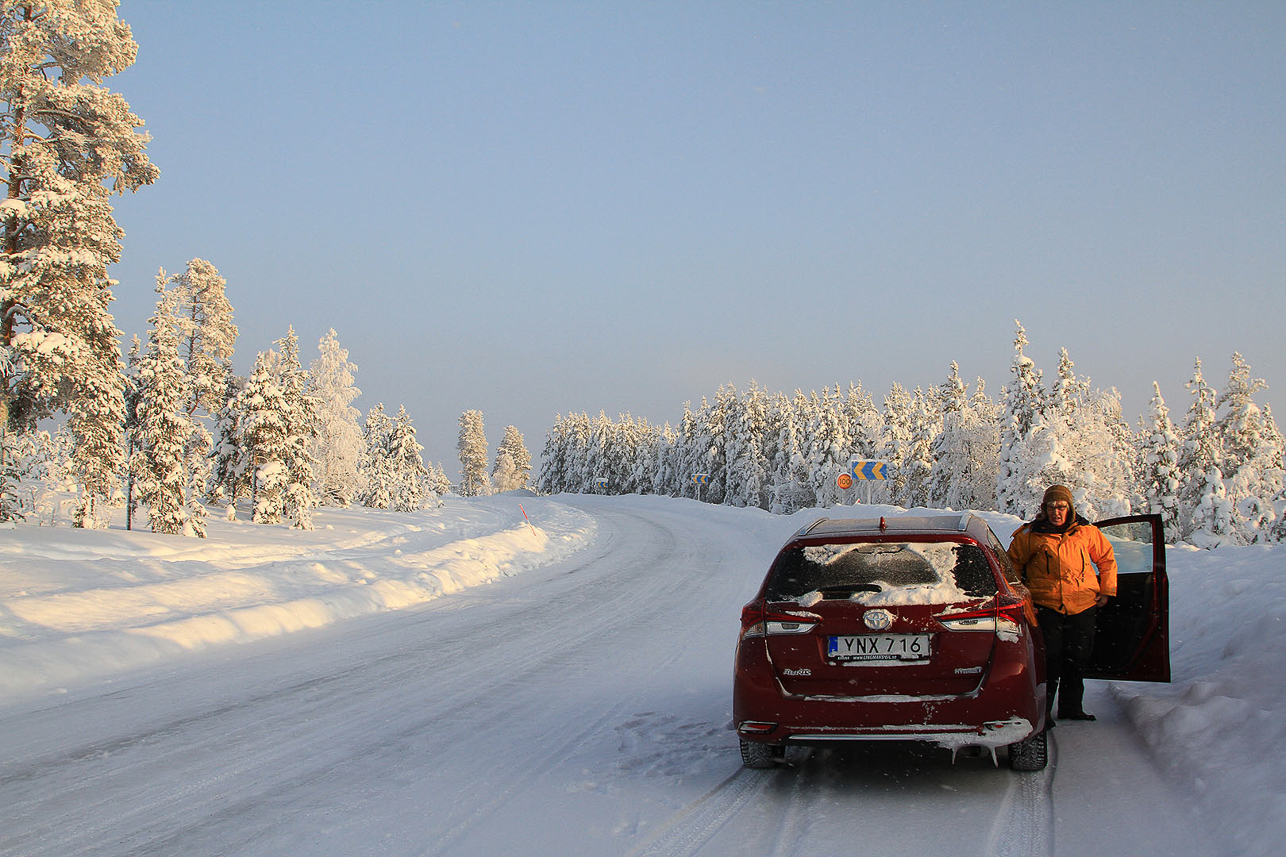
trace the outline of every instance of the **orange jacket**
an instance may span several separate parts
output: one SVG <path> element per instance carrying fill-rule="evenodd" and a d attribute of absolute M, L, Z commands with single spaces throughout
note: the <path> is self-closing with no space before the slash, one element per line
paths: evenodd
<path fill-rule="evenodd" d="M 1115 597 L 1117 588 L 1117 567 L 1112 547 L 1099 529 L 1078 518 L 1065 533 L 1033 532 L 1033 523 L 1025 524 L 1014 532 L 1008 554 L 1021 575 L 1036 604 L 1068 614 L 1080 613 L 1094 605 L 1099 593 Z"/>

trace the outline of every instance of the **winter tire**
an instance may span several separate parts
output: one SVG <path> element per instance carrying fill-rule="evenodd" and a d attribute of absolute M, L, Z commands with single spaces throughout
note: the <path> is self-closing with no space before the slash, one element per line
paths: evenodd
<path fill-rule="evenodd" d="M 1009 760 L 1011 769 L 1018 771 L 1040 771 L 1046 767 L 1048 758 L 1048 738 L 1047 731 L 1042 730 L 1019 742 L 1009 745 Z"/>
<path fill-rule="evenodd" d="M 776 760 L 784 755 L 784 747 L 777 747 L 764 743 L 747 741 L 739 738 L 741 755 L 744 766 L 753 769 L 765 769 L 774 767 Z"/>

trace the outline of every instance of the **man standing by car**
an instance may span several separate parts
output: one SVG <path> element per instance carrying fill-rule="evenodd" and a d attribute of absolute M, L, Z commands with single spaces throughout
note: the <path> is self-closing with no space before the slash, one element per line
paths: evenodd
<path fill-rule="evenodd" d="M 1045 492 L 1040 509 L 1034 520 L 1014 532 L 1008 553 L 1032 595 L 1046 648 L 1047 680 L 1047 712 L 1052 716 L 1056 692 L 1058 696 L 1058 719 L 1096 720 L 1083 710 L 1083 672 L 1089 660 L 1093 646 L 1097 608 L 1117 593 L 1116 563 L 1111 545 L 1099 530 L 1076 514 L 1070 489 L 1062 485 L 1053 485 Z"/>

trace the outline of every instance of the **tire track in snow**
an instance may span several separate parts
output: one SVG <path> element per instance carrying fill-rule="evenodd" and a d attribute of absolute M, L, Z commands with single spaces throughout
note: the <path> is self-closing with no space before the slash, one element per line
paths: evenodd
<path fill-rule="evenodd" d="M 1043 771 L 1028 773 L 1013 772 L 1012 779 L 992 826 L 985 853 L 989 857 L 1054 857 L 1054 811 L 1052 789 L 1057 759 L 1057 746 L 1052 733 L 1049 737 L 1049 763 Z"/>
<path fill-rule="evenodd" d="M 626 857 L 692 857 L 755 797 L 765 789 L 773 776 L 744 769 L 740 769 L 713 789 L 674 814 L 663 828 L 628 853 Z"/>

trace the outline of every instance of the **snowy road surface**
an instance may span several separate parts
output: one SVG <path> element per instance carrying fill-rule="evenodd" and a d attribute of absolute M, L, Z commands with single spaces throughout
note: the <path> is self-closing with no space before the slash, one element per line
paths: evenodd
<path fill-rule="evenodd" d="M 1170 790 L 1106 690 L 1096 686 L 1089 697 L 1100 722 L 1064 724 L 1054 732 L 1053 763 L 1045 773 L 1018 775 L 983 758 L 951 759 L 946 751 L 876 744 L 839 751 L 792 749 L 785 767 L 766 772 L 741 769 L 729 723 L 731 660 L 740 607 L 752 595 L 770 557 L 799 521 L 658 498 L 567 498 L 598 521 L 589 547 L 555 563 L 405 609 L 185 657 L 67 690 L 0 706 L 0 854 L 7 855 L 802 855 L 855 854 L 1048 855 L 1217 854 L 1187 798 Z"/>

